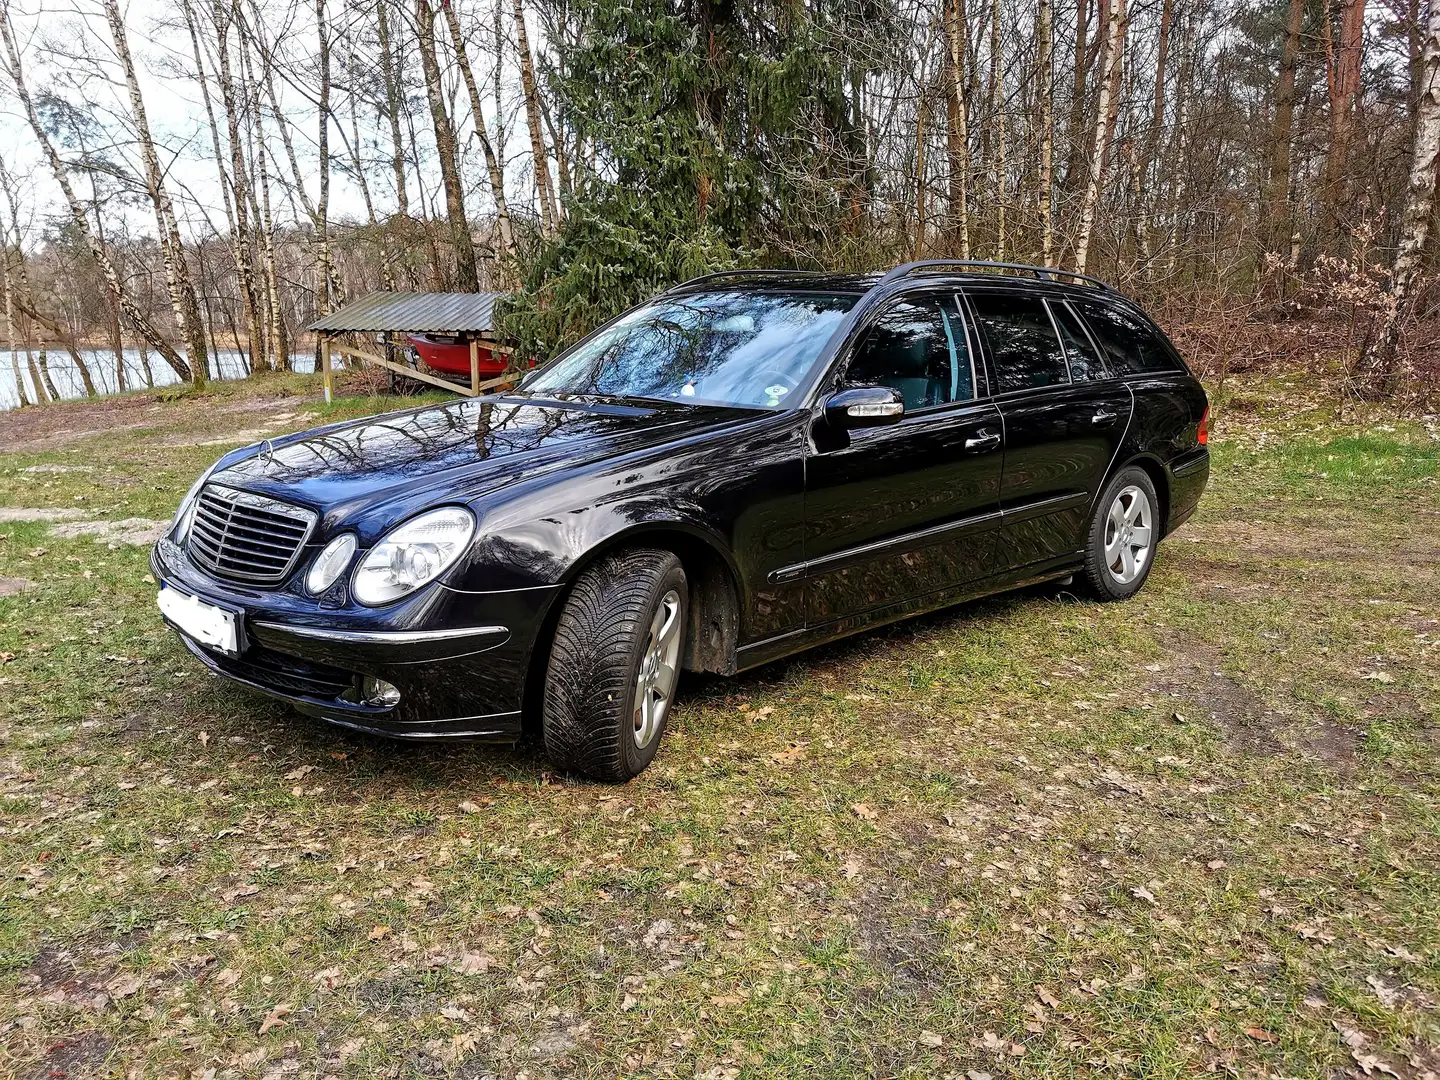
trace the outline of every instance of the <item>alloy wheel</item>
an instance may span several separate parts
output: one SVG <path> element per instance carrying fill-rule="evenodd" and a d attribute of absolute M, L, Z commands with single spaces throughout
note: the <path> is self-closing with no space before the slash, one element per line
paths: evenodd
<path fill-rule="evenodd" d="M 634 703 L 634 738 L 636 746 L 643 749 L 655 739 L 663 723 L 675 690 L 678 677 L 678 659 L 681 623 L 681 600 L 678 592 L 672 589 L 663 596 L 651 621 L 638 674 Z"/>
<path fill-rule="evenodd" d="M 1153 550 L 1153 512 L 1149 496 L 1135 484 L 1121 489 L 1116 495 L 1108 511 L 1105 528 L 1104 557 L 1109 573 L 1119 584 L 1127 584 L 1133 581 L 1144 571 Z"/>

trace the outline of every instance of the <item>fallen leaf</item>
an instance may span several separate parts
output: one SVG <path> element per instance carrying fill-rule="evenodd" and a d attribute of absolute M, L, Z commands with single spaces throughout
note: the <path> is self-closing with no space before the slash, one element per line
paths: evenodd
<path fill-rule="evenodd" d="M 1157 903 L 1155 896 L 1147 889 L 1143 887 L 1135 887 L 1130 890 L 1133 896 L 1146 902 L 1152 905 Z"/>
<path fill-rule="evenodd" d="M 458 808 L 462 813 L 472 815 L 481 813 L 481 807 L 473 801 L 466 800 L 459 803 Z"/>
<path fill-rule="evenodd" d="M 1056 1008 L 1060 1007 L 1060 1002 L 1045 986 L 1037 986 L 1036 991 L 1037 997 L 1043 1004 L 1052 1008 Z"/>
<path fill-rule="evenodd" d="M 144 983 L 143 977 L 128 974 L 116 977 L 106 984 L 106 989 L 113 998 L 123 998 L 131 996 L 138 992 Z"/>
<path fill-rule="evenodd" d="M 482 953 L 468 952 L 463 954 L 461 958 L 455 965 L 455 969 L 458 973 L 468 975 L 484 974 L 488 969 L 490 965 L 495 963 L 494 958 Z"/>
<path fill-rule="evenodd" d="M 920 1033 L 919 1042 L 923 1045 L 934 1048 L 938 1048 L 942 1046 L 944 1042 L 943 1037 L 937 1033 L 928 1030 L 924 1030 Z"/>
<path fill-rule="evenodd" d="M 285 780 L 298 780 L 302 779 L 310 773 L 316 770 L 318 767 L 314 765 L 302 765 L 282 775 Z"/>
<path fill-rule="evenodd" d="M 1244 1029 L 1245 1034 L 1255 1040 L 1269 1044 L 1279 1043 L 1279 1037 L 1273 1033 L 1261 1028 L 1252 1026 Z"/>
<path fill-rule="evenodd" d="M 1383 684 L 1394 683 L 1394 677 L 1388 673 L 1380 670 L 1374 671 L 1366 672 L 1361 676 L 1365 680 L 1379 682 Z"/>
<path fill-rule="evenodd" d="M 318 972 L 312 977 L 316 982 L 320 983 L 323 988 L 328 989 L 334 989 L 340 980 L 341 970 L 339 967 L 331 967 Z"/>
<path fill-rule="evenodd" d="M 293 1011 L 293 1006 L 286 1004 L 276 1004 L 261 1023 L 258 1034 L 264 1035 L 274 1028 L 284 1026 L 285 1022 L 282 1018 Z"/>
<path fill-rule="evenodd" d="M 872 821 L 878 817 L 878 812 L 865 803 L 852 804 L 850 808 L 855 815 L 863 820 Z"/>
<path fill-rule="evenodd" d="M 623 999 L 621 1005 L 622 1011 L 627 1012 L 632 1011 L 638 1003 L 636 998 L 630 994 L 626 994 Z"/>
<path fill-rule="evenodd" d="M 368 939 L 372 941 L 378 941 L 388 936 L 392 933 L 392 928 L 387 925 L 375 925 L 368 935 Z"/>

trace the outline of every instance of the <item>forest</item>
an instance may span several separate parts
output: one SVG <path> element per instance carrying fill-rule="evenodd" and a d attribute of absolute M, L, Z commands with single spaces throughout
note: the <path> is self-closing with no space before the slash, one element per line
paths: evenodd
<path fill-rule="evenodd" d="M 1426 401 L 1440 372 L 1434 187 L 1440 132 L 1440 3 L 1411 0 L 720 0 L 179 0 L 178 4 L 83 0 L 64 10 L 0 0 L 0 220 L 6 347 L 20 404 L 60 397 L 53 370 L 70 367 L 85 390 L 152 384 L 159 369 L 196 384 L 215 376 L 221 351 L 240 356 L 245 371 L 287 370 L 314 348 L 305 326 L 370 289 L 508 291 L 502 324 L 523 357 L 551 355 L 604 319 L 679 279 L 735 266 L 879 270 L 911 258 L 950 257 L 1038 263 L 1097 275 L 1148 304 L 1197 367 L 1210 376 L 1267 365 L 1312 370 L 1341 396 Z"/>

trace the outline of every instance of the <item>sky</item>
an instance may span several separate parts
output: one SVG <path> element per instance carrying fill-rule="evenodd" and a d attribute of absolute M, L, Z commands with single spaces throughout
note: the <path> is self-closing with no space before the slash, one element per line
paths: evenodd
<path fill-rule="evenodd" d="M 189 38 L 182 25 L 166 25 L 180 16 L 176 0 L 122 0 L 122 8 L 149 121 L 184 228 L 192 235 L 209 231 L 205 216 L 223 230 L 225 217 L 199 85 L 189 76 L 194 67 Z M 127 133 L 129 111 L 121 73 L 100 0 L 8 0 L 32 96 L 53 88 L 73 102 L 92 101 L 114 151 L 139 175 L 138 153 Z M 22 223 L 33 246 L 46 222 L 66 213 L 62 197 L 9 82 L 0 75 L 0 155 L 17 181 Z M 313 198 L 318 191 L 315 112 L 295 92 L 280 84 L 281 107 L 292 116 L 296 152 Z M 331 219 L 363 220 L 366 209 L 358 186 L 337 169 L 331 169 Z M 285 48 L 306 56 L 314 47 L 314 25 L 307 13 L 291 26 L 266 26 Z M 394 210 L 394 190 L 379 169 L 371 183 L 378 214 Z M 154 234 L 154 216 L 147 203 L 126 210 L 125 219 L 133 231 Z M 512 133 L 507 187 L 514 186 L 522 141 Z M 289 171 L 278 138 L 272 138 L 278 166 Z M 276 207 L 282 220 L 299 217 L 299 207 Z M 332 128 L 331 157 L 347 152 Z M 466 171 L 468 180 L 478 182 L 480 172 L 473 161 Z M 336 3 L 332 20 L 344 17 L 343 7 Z"/>

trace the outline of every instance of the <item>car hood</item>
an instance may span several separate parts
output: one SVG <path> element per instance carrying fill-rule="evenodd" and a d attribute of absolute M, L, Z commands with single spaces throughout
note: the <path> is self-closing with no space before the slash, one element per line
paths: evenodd
<path fill-rule="evenodd" d="M 395 519 L 438 502 L 466 502 L 506 484 L 565 466 L 577 466 L 757 416 L 750 410 L 658 402 L 638 404 L 587 398 L 562 400 L 505 395 L 485 397 L 377 416 L 280 438 L 259 445 L 242 458 L 215 471 L 210 481 L 313 507 L 323 515 L 327 527 L 388 507 L 385 517 Z"/>

